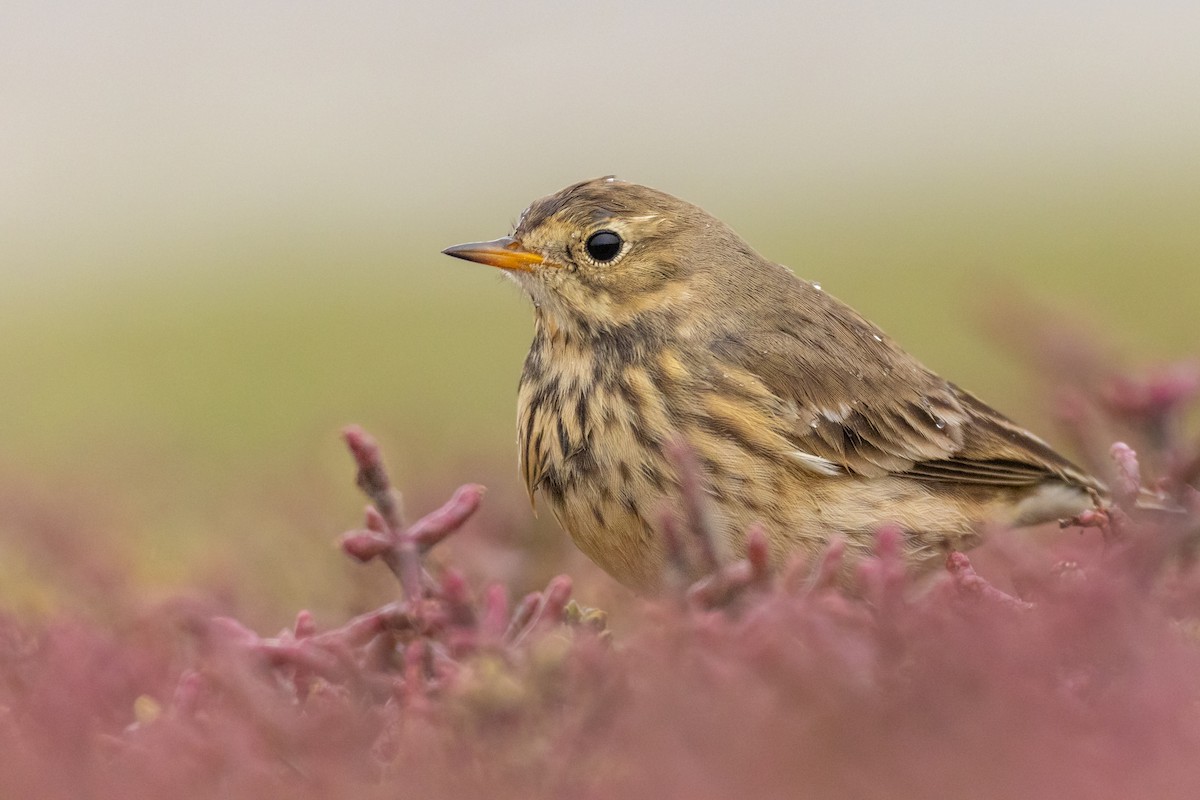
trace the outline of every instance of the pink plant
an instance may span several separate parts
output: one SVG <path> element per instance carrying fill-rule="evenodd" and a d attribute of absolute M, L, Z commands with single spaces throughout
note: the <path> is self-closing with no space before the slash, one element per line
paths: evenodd
<path fill-rule="evenodd" d="M 68 618 L 35 625 L 0 616 L 0 775 L 8 797 L 170 798 L 611 797 L 1100 798 L 1193 798 L 1200 783 L 1200 598 L 1200 504 L 1194 487 L 1200 454 L 1176 438 L 1165 444 L 1179 457 L 1155 489 L 1181 506 L 1167 515 L 1142 512 L 1145 467 L 1126 444 L 1112 447 L 1114 509 L 1085 520 L 1108 534 L 1063 534 L 1049 545 L 998 533 L 978 559 L 1001 565 L 994 576 L 981 575 L 963 553 L 950 556 L 945 573 L 930 582 L 905 573 L 899 530 L 880 531 L 874 556 L 858 566 L 853 589 L 845 589 L 842 542 L 834 540 L 820 560 L 769 573 L 764 531 L 750 531 L 745 559 L 721 565 L 712 544 L 700 471 L 686 445 L 670 450 L 683 484 L 682 518 L 669 517 L 670 552 L 684 575 L 697 558 L 710 574 L 695 585 L 629 606 L 620 634 L 607 631 L 604 614 L 571 601 L 572 581 L 562 576 L 513 604 L 503 586 L 476 587 L 452 566 L 433 568 L 425 556 L 479 510 L 483 488 L 463 485 L 445 505 L 408 525 L 375 443 L 360 429 L 344 432 L 368 505 L 364 526 L 342 536 L 342 550 L 357 562 L 381 561 L 399 581 L 398 599 L 325 631 L 303 610 L 289 629 L 269 638 L 198 603 L 182 602 L 115 622 L 110 629 Z M 1137 414 L 1179 407 L 1154 401 Z"/>

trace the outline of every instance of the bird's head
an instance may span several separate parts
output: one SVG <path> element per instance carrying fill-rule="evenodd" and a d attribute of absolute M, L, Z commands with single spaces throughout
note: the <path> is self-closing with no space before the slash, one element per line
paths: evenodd
<path fill-rule="evenodd" d="M 701 304 L 720 303 L 722 288 L 739 269 L 761 259 L 725 225 L 701 209 L 658 190 L 608 177 L 578 183 L 533 203 L 522 214 L 511 236 L 491 241 L 458 245 L 442 251 L 448 255 L 505 269 L 528 293 L 539 310 L 558 326 L 591 328 L 626 325 L 643 315 L 673 309 L 685 312 Z"/>

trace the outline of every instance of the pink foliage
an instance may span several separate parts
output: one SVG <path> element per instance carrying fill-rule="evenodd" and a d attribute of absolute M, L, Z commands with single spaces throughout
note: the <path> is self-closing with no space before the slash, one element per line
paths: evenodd
<path fill-rule="evenodd" d="M 662 598 L 642 600 L 626 611 L 632 620 L 619 637 L 606 630 L 604 615 L 571 601 L 572 583 L 565 576 L 514 603 L 503 586 L 475 587 L 451 565 L 433 569 L 424 556 L 480 508 L 482 486 L 464 485 L 440 508 L 408 525 L 374 442 L 358 428 L 344 434 L 370 505 L 363 526 L 342 537 L 343 551 L 358 562 L 382 561 L 399 580 L 399 599 L 324 631 L 303 611 L 292 627 L 271 638 L 184 601 L 101 630 L 93 623 L 62 620 L 35 625 L 0 617 L 0 774 L 7 796 L 49 798 L 535 798 L 787 797 L 920 798 L 1193 798 L 1200 786 L 1200 513 L 1187 470 L 1198 454 L 1173 440 L 1175 472 L 1153 489 L 1171 512 L 1141 512 L 1142 468 L 1128 445 L 1113 447 L 1115 508 L 1085 520 L 1105 533 L 1065 533 L 1049 547 L 998 533 L 985 556 L 997 567 L 991 582 L 961 553 L 949 557 L 946 572 L 929 581 L 905 574 L 898 530 L 881 530 L 873 557 L 858 565 L 853 589 L 843 579 L 842 544 L 835 540 L 816 564 L 795 563 L 778 575 L 767 571 L 765 532 L 751 530 L 745 559 L 719 565 L 710 542 L 701 478 L 685 445 L 671 449 L 684 483 L 683 514 L 671 522 L 673 559 L 704 559 L 710 577 Z M 1176 406 L 1158 403 L 1148 414 L 1176 414 Z"/>

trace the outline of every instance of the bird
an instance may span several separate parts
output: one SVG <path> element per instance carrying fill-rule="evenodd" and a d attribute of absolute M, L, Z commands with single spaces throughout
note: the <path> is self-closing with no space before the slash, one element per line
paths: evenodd
<path fill-rule="evenodd" d="M 541 498 L 580 549 L 616 580 L 642 593 L 661 590 L 673 564 L 665 528 L 681 485 L 671 443 L 685 442 L 701 472 L 721 563 L 742 557 L 751 525 L 765 530 L 771 564 L 818 556 L 837 535 L 852 559 L 868 555 L 882 526 L 899 527 L 905 561 L 917 572 L 979 542 L 985 522 L 1021 527 L 1070 517 L 1105 504 L 1106 487 L 1033 434 L 919 362 L 883 331 L 818 285 L 763 257 L 726 224 L 691 203 L 649 187 L 607 176 L 573 184 L 528 205 L 507 237 L 448 247 L 446 255 L 499 268 L 525 291 L 534 306 L 534 334 L 517 389 L 519 469 L 532 503 Z"/>

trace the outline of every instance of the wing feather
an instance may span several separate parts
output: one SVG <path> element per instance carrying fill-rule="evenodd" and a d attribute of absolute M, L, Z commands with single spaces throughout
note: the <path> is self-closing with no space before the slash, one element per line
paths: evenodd
<path fill-rule="evenodd" d="M 789 296 L 762 318 L 776 321 L 772 327 L 757 330 L 731 329 L 711 344 L 711 351 L 731 366 L 749 371 L 793 413 L 796 421 L 789 435 L 798 450 L 835 464 L 844 471 L 870 477 L 896 473 L 929 482 L 952 482 L 999 487 L 1032 486 L 1052 479 L 1102 494 L 1103 486 L 1037 438 L 974 397 L 931 372 L 879 330 L 847 306 L 803 281 L 793 282 L 789 292 L 810 292 L 804 304 Z"/>

